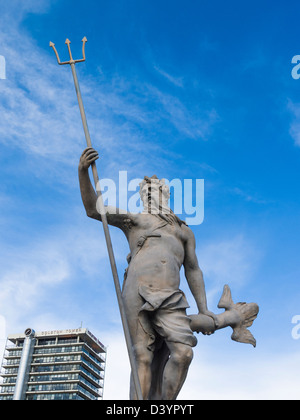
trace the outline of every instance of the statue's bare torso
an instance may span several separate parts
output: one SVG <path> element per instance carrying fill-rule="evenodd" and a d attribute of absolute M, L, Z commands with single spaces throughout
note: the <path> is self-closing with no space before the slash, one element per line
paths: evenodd
<path fill-rule="evenodd" d="M 184 261 L 185 249 L 184 245 L 187 239 L 186 225 L 170 224 L 162 220 L 157 216 L 149 214 L 141 214 L 134 217 L 131 229 L 128 230 L 126 234 L 131 252 L 131 258 L 126 281 L 128 287 L 132 287 L 135 282 L 149 287 L 175 290 L 179 288 L 180 280 L 180 269 Z"/>

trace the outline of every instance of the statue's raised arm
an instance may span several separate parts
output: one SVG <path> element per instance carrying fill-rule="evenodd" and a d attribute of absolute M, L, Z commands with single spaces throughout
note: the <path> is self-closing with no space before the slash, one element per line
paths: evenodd
<path fill-rule="evenodd" d="M 101 213 L 98 209 L 97 202 L 98 198 L 90 180 L 88 169 L 99 157 L 99 155 L 97 151 L 91 147 L 87 147 L 83 152 L 80 158 L 78 169 L 79 182 L 82 200 L 88 217 L 101 221 Z M 128 223 L 129 219 L 134 216 L 128 213 L 121 211 L 116 207 L 110 206 L 105 206 L 106 215 L 108 224 L 124 229 Z"/>

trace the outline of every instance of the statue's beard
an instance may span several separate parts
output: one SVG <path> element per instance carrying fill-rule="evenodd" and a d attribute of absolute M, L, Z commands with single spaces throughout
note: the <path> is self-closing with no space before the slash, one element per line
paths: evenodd
<path fill-rule="evenodd" d="M 163 204 L 159 204 L 159 206 L 157 206 L 157 204 L 153 205 L 153 203 L 148 201 L 145 203 L 144 201 L 144 212 L 160 218 L 164 220 L 169 224 L 174 226 L 177 222 L 180 226 L 186 222 L 183 221 L 177 216 L 174 213 L 167 205 Z"/>

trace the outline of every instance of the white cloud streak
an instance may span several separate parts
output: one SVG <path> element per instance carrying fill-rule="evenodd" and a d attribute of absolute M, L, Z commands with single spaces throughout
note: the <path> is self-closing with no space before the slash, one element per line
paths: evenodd
<path fill-rule="evenodd" d="M 199 263 L 204 274 L 206 284 L 208 300 L 211 302 L 216 298 L 220 298 L 224 285 L 227 284 L 231 287 L 233 293 L 238 291 L 249 282 L 257 269 L 261 256 L 254 245 L 241 234 L 231 238 L 215 238 L 213 242 L 202 244 L 198 247 Z"/>
<path fill-rule="evenodd" d="M 2 272 L 0 276 L 0 314 L 6 317 L 12 331 L 26 319 L 32 319 L 36 316 L 42 315 L 45 311 L 45 304 L 48 309 L 52 305 L 54 313 L 63 314 L 64 308 L 63 295 L 67 296 L 66 303 L 69 298 L 74 299 L 74 310 L 77 309 L 78 296 L 77 291 L 78 284 L 82 286 L 82 278 L 90 284 L 86 289 L 88 295 L 91 288 L 95 287 L 93 278 L 99 278 L 99 271 L 102 267 L 102 280 L 103 290 L 105 289 L 108 276 L 106 272 L 106 264 L 102 263 L 108 257 L 104 241 L 101 241 L 101 230 L 98 235 L 91 224 L 89 231 L 86 227 L 73 226 L 61 228 L 49 238 L 44 237 L 40 235 L 29 238 L 21 246 L 7 247 L 2 243 L 2 252 L 0 260 L 2 268 Z M 78 318 L 84 315 L 79 313 Z"/>
<path fill-rule="evenodd" d="M 28 3 L 26 7 L 19 5 L 18 18 L 13 20 L 11 15 L 1 22 L 0 35 L 3 40 L 3 50 L 1 54 L 5 56 L 7 67 L 7 79 L 0 84 L 1 101 L 0 106 L 0 142 L 10 147 L 14 147 L 33 157 L 43 158 L 45 166 L 50 160 L 53 174 L 57 169 L 57 165 L 74 166 L 77 162 L 81 152 L 85 146 L 83 131 L 71 74 L 68 68 L 58 66 L 55 57 L 50 48 L 48 53 L 38 47 L 34 41 L 20 28 L 19 23 L 27 12 L 41 12 L 46 10 L 52 2 L 46 1 L 36 8 L 34 2 Z M 194 110 L 189 110 L 179 98 L 164 92 L 152 85 L 142 83 L 137 80 L 126 80 L 118 75 L 109 76 L 109 80 L 102 76 L 99 82 L 96 77 L 84 79 L 83 74 L 85 68 L 83 64 L 78 71 L 90 128 L 93 144 L 107 155 L 113 156 L 114 168 L 124 167 L 124 161 L 128 168 L 139 166 L 141 151 L 148 150 L 143 155 L 143 166 L 153 165 L 154 157 L 157 167 L 168 164 L 164 147 L 153 139 L 152 131 L 161 130 L 161 121 L 165 121 L 181 135 L 191 139 L 207 140 L 217 119 L 216 110 L 210 110 L 201 116 Z M 44 165 L 32 165 L 30 170 L 41 173 Z M 168 73 L 162 72 L 166 78 Z M 175 140 L 168 139 L 169 143 Z"/>
<path fill-rule="evenodd" d="M 255 356 L 250 356 L 246 350 L 243 358 L 243 350 L 238 357 L 223 357 L 220 352 L 206 346 L 207 354 L 197 354 L 197 349 L 195 349 L 195 356 L 185 385 L 180 395 L 180 399 L 213 400 L 298 400 L 300 382 L 296 367 L 299 366 L 300 358 L 299 352 L 290 354 L 288 358 L 283 355 L 273 355 L 260 353 L 259 357 Z M 236 343 L 232 343 L 237 346 L 242 344 Z"/>
<path fill-rule="evenodd" d="M 154 69 L 165 78 L 172 84 L 176 86 L 181 88 L 184 86 L 182 77 L 175 77 L 165 71 L 158 66 L 157 67 L 155 64 Z"/>
<path fill-rule="evenodd" d="M 288 110 L 290 111 L 293 118 L 290 124 L 290 126 L 289 133 L 293 140 L 296 147 L 300 147 L 300 104 L 296 104 L 291 101 L 288 101 Z"/>

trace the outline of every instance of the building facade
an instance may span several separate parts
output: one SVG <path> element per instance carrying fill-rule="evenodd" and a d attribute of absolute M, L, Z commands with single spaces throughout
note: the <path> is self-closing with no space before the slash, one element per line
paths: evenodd
<path fill-rule="evenodd" d="M 8 336 L 0 374 L 0 400 L 101 400 L 103 395 L 106 355 L 106 348 L 88 329 L 82 328 L 66 330 L 58 330 L 37 332 L 29 328 L 22 334 Z"/>

